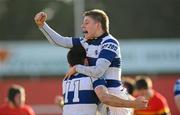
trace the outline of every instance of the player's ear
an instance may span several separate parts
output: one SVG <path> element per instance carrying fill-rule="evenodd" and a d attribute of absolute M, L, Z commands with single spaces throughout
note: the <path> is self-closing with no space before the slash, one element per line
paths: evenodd
<path fill-rule="evenodd" d="M 98 22 L 96 23 L 97 27 L 98 28 L 102 28 L 102 26 L 100 22 Z"/>
<path fill-rule="evenodd" d="M 86 57 L 84 60 L 84 65 L 88 66 L 89 65 L 88 60 Z"/>

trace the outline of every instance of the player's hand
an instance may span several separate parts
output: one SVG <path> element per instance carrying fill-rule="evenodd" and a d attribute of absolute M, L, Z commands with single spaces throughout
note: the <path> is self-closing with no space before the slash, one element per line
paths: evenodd
<path fill-rule="evenodd" d="M 139 109 L 143 109 L 148 107 L 148 99 L 147 101 L 144 97 L 140 96 L 136 98 L 134 102 L 135 102 L 135 104 L 134 108 Z"/>
<path fill-rule="evenodd" d="M 64 105 L 64 100 L 62 96 L 58 95 L 54 98 L 56 99 L 54 100 L 56 105 L 57 105 L 62 108 Z"/>
<path fill-rule="evenodd" d="M 38 27 L 42 27 L 44 25 L 47 18 L 47 14 L 44 12 L 40 12 L 36 14 L 34 18 L 35 22 L 36 23 Z"/>
<path fill-rule="evenodd" d="M 74 65 L 72 68 L 71 66 L 68 72 L 67 71 L 65 78 L 67 78 L 68 76 L 68 78 L 75 74 L 76 73 L 76 69 Z"/>

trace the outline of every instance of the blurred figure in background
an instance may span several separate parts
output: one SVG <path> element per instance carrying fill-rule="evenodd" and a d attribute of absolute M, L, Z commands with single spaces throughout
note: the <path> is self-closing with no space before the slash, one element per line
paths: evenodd
<path fill-rule="evenodd" d="M 7 103 L 6 103 L 0 107 L 0 115 L 35 115 L 35 114 L 32 108 L 29 106 L 25 104 L 25 91 L 23 87 L 19 85 L 13 85 L 9 88 L 8 92 L 8 96 L 7 97 L 8 99 Z"/>
<path fill-rule="evenodd" d="M 147 109 L 137 110 L 135 110 L 135 115 L 170 115 L 170 110 L 166 100 L 164 96 L 161 95 L 161 94 L 154 90 L 152 86 L 153 86 L 152 83 L 151 79 L 148 77 L 137 77 L 135 85 L 137 95 L 142 96 L 143 96 L 147 99 L 149 100 L 148 107 Z"/>
<path fill-rule="evenodd" d="M 135 81 L 133 78 L 126 76 L 124 77 L 122 77 L 123 85 L 126 89 L 129 95 L 129 99 L 132 100 L 136 99 L 135 98 L 134 96 L 133 98 L 134 92 L 135 87 L 134 89 Z M 131 108 L 131 115 L 134 115 L 134 110 L 135 109 Z"/>
<path fill-rule="evenodd" d="M 133 78 L 129 77 L 122 77 L 123 85 L 127 90 L 128 93 L 133 96 L 134 91 L 134 87 L 135 81 Z"/>
<path fill-rule="evenodd" d="M 180 112 L 180 80 L 179 78 L 176 82 L 174 90 L 175 100 L 176 105 Z"/>
<path fill-rule="evenodd" d="M 55 104 L 59 107 L 60 107 L 61 111 L 62 110 L 64 105 L 64 101 L 63 96 L 59 95 L 57 95 L 54 100 Z"/>

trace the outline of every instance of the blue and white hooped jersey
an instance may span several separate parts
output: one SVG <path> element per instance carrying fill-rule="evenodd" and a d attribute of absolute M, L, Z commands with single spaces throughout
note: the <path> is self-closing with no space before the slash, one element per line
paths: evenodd
<path fill-rule="evenodd" d="M 97 61 L 97 59 L 104 59 L 110 62 L 110 65 L 108 69 L 106 69 L 106 70 L 102 77 L 103 77 L 106 79 L 108 86 L 107 84 L 108 89 L 110 87 L 117 87 L 121 85 L 120 80 L 121 82 L 121 61 L 120 46 L 118 42 L 114 37 L 107 33 L 105 33 L 101 36 L 96 39 L 86 41 L 86 39 L 84 38 L 78 38 L 68 37 L 64 37 L 57 33 L 52 29 L 45 23 L 43 27 L 41 28 L 40 29 L 47 38 L 51 44 L 56 45 L 62 47 L 69 48 L 73 48 L 71 47 L 81 45 L 85 48 L 89 63 L 90 66 L 95 66 Z"/>
<path fill-rule="evenodd" d="M 73 46 L 78 45 L 82 45 L 85 49 L 87 54 L 88 60 L 90 66 L 95 66 L 98 58 L 103 58 L 111 62 L 111 64 L 110 66 L 103 76 L 106 79 L 107 83 L 107 87 L 116 87 L 120 86 L 121 76 L 121 61 L 120 46 L 118 41 L 112 36 L 107 33 L 104 34 L 96 39 L 87 41 L 85 39 L 81 38 L 74 38 L 72 39 L 73 43 Z"/>
<path fill-rule="evenodd" d="M 180 80 L 179 78 L 176 82 L 176 83 L 174 87 L 174 94 L 175 96 L 180 95 Z"/>
<path fill-rule="evenodd" d="M 95 114 L 97 110 L 97 106 L 99 103 L 98 97 L 96 95 L 94 91 L 94 88 L 97 86 L 101 85 L 105 85 L 105 80 L 102 79 L 94 80 L 91 78 L 85 75 L 81 74 L 75 74 L 75 75 L 68 79 L 65 79 L 63 82 L 63 92 L 64 100 L 63 115 L 95 115 Z"/>

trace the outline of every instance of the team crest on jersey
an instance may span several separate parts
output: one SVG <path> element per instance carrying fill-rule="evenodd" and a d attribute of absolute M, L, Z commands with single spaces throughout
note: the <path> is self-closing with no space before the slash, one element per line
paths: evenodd
<path fill-rule="evenodd" d="M 95 54 L 98 55 L 98 50 L 95 50 Z"/>

